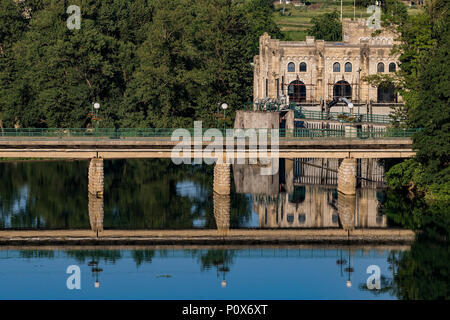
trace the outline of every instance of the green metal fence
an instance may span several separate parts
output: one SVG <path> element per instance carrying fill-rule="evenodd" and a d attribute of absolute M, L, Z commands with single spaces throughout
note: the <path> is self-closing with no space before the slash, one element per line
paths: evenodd
<path fill-rule="evenodd" d="M 79 128 L 68 128 L 64 129 L 50 128 L 22 128 L 18 129 L 4 129 L 0 130 L 0 140 L 37 139 L 87 139 L 94 139 L 98 140 L 111 139 L 124 139 L 135 140 L 148 138 L 155 139 L 167 140 L 171 138 L 175 130 L 181 129 L 169 128 L 122 128 L 118 129 L 110 128 L 87 129 Z M 347 130 L 329 129 L 310 129 L 306 128 L 284 129 L 278 129 L 277 133 L 281 139 L 304 139 L 319 138 L 332 139 L 336 138 L 343 139 L 370 139 L 403 138 L 412 137 L 419 129 L 382 128 L 370 129 L 359 129 L 348 125 Z M 214 129 L 217 133 L 211 132 L 212 134 L 221 133 L 223 137 L 230 136 L 239 137 L 244 135 L 263 135 L 267 134 L 269 138 L 273 132 L 269 129 L 253 129 L 242 131 L 242 129 L 230 129 L 204 128 L 200 129 L 188 128 L 177 132 L 175 136 L 187 135 L 193 137 L 203 136 L 207 130 Z"/>
<path fill-rule="evenodd" d="M 317 120 L 330 120 L 344 122 L 360 122 L 364 123 L 385 124 L 389 124 L 392 122 L 392 118 L 387 115 L 353 114 L 340 112 L 332 112 L 328 113 L 320 111 L 315 111 L 303 110 L 297 107 L 296 103 L 291 103 L 287 109 L 294 111 L 294 116 L 296 119 Z M 281 105 L 277 103 L 255 104 L 251 102 L 244 104 L 244 111 L 252 111 L 254 110 L 259 111 L 281 111 Z"/>

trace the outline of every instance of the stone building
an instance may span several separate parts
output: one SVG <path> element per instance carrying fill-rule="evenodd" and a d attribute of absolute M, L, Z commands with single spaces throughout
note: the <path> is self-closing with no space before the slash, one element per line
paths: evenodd
<path fill-rule="evenodd" d="M 397 96 L 392 85 L 386 86 L 374 87 L 362 80 L 364 76 L 379 73 L 389 74 L 398 70 L 398 56 L 390 55 L 393 47 L 395 35 L 383 29 L 376 37 L 372 36 L 374 29 L 367 26 L 365 19 L 343 19 L 343 42 L 330 42 L 316 39 L 310 36 L 306 37 L 306 41 L 281 41 L 277 39 L 273 39 L 266 33 L 260 37 L 260 54 L 254 57 L 254 101 L 262 99 L 288 97 L 288 102 L 295 102 L 313 106 L 318 105 L 323 101 L 329 101 L 336 97 L 344 97 L 351 99 L 354 103 L 387 105 L 401 102 L 401 98 Z"/>

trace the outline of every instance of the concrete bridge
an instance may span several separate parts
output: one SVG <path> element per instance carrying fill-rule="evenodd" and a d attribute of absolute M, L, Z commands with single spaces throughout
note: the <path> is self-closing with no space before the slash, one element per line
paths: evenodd
<path fill-rule="evenodd" d="M 408 158 L 415 155 L 410 137 L 394 137 L 366 138 L 362 139 L 352 136 L 327 136 L 321 137 L 280 137 L 277 145 L 271 147 L 269 138 L 269 146 L 264 148 L 254 144 L 248 139 L 244 140 L 234 139 L 234 145 L 231 149 L 224 143 L 216 144 L 204 141 L 192 141 L 182 145 L 188 157 L 204 158 L 208 156 L 205 151 L 206 147 L 212 144 L 227 151 L 227 158 L 261 158 L 261 154 L 271 157 L 271 151 L 276 151 L 279 158 L 378 158 Z M 172 150 L 175 146 L 180 145 L 180 141 L 171 141 L 171 137 L 125 137 L 117 139 L 106 137 L 20 137 L 8 138 L 0 137 L 0 158 L 40 158 L 63 159 L 89 159 L 98 157 L 105 159 L 136 158 L 173 158 Z M 238 148 L 239 143 L 243 148 Z"/>

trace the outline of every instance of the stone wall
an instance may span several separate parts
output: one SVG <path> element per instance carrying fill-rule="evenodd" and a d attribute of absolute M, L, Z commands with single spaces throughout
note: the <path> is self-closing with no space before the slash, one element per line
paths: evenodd
<path fill-rule="evenodd" d="M 234 125 L 234 129 L 257 129 L 261 128 L 270 129 L 278 129 L 280 121 L 280 112 L 252 111 L 237 110 Z"/>

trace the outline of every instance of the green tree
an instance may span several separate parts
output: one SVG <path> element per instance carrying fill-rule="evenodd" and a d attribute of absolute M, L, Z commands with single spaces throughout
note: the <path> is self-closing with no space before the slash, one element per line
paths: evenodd
<path fill-rule="evenodd" d="M 311 19 L 312 27 L 307 31 L 309 35 L 313 36 L 317 39 L 321 39 L 327 41 L 342 41 L 342 25 L 339 19 L 339 15 L 336 10 L 331 13 L 325 13 L 319 16 L 314 17 Z"/>
<path fill-rule="evenodd" d="M 450 102 L 449 98 L 450 82 L 450 68 L 448 54 L 450 48 L 449 33 L 449 3 L 444 1 L 431 1 L 424 12 L 396 23 L 398 29 L 400 44 L 397 49 L 400 54 L 400 70 L 399 75 L 401 79 L 402 95 L 406 103 L 405 107 L 408 123 L 411 127 L 422 128 L 414 137 L 414 148 L 418 151 L 415 160 L 407 162 L 407 165 L 417 167 L 416 161 L 421 165 L 422 175 L 410 176 L 414 184 L 421 185 L 421 189 L 427 191 L 427 196 L 435 199 L 450 198 L 450 172 L 448 167 L 450 160 L 450 139 L 449 126 Z M 403 167 L 394 167 L 390 170 L 405 171 L 413 171 Z M 396 182 L 390 179 L 388 174 L 388 183 L 395 187 Z"/>

